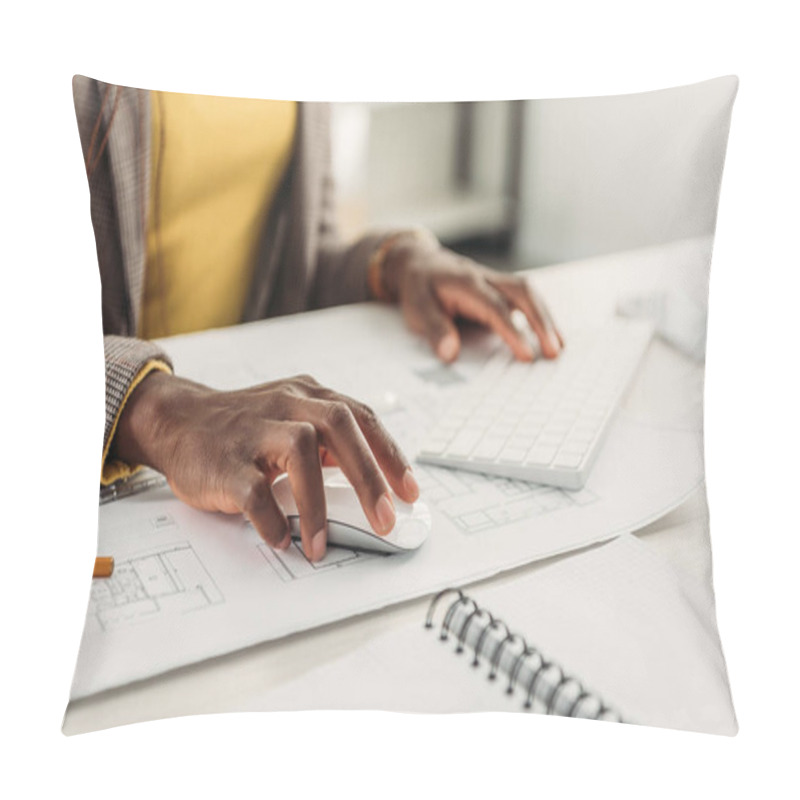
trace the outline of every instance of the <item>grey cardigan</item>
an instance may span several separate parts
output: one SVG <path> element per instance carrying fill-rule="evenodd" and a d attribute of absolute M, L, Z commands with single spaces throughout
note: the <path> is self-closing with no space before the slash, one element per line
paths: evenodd
<path fill-rule="evenodd" d="M 150 171 L 150 100 L 148 91 L 108 84 L 81 76 L 73 77 L 74 102 L 90 190 L 90 204 L 100 270 L 106 377 L 105 454 L 122 403 L 137 374 L 151 359 L 160 359 L 171 365 L 165 353 L 153 343 L 135 339 L 142 302 L 146 257 L 146 229 Z M 246 321 L 368 299 L 367 263 L 386 232 L 369 235 L 348 246 L 339 241 L 336 224 L 330 158 L 330 107 L 317 103 L 300 103 L 292 156 L 263 226 L 253 278 L 242 319 Z"/>

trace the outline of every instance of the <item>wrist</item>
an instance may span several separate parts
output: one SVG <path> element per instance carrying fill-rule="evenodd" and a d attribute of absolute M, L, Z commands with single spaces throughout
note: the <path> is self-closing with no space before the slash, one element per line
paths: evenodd
<path fill-rule="evenodd" d="M 386 302 L 395 303 L 399 300 L 403 280 L 406 273 L 422 255 L 428 254 L 440 248 L 440 244 L 433 234 L 424 229 L 412 229 L 388 236 L 376 251 L 369 263 L 369 285 L 374 298 Z"/>
<path fill-rule="evenodd" d="M 154 372 L 149 375 L 134 389 L 121 414 L 112 446 L 112 457 L 126 463 L 147 466 L 166 474 L 168 455 L 173 448 L 181 411 L 186 412 L 186 393 L 199 390 L 197 385 L 168 373 Z"/>

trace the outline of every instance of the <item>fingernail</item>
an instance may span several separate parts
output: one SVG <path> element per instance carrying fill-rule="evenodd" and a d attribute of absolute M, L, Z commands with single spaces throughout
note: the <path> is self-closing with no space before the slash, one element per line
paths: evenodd
<path fill-rule="evenodd" d="M 437 352 L 440 358 L 445 361 L 451 361 L 456 358 L 458 351 L 458 340 L 456 335 L 452 333 L 447 333 L 439 342 L 437 348 Z"/>
<path fill-rule="evenodd" d="M 561 345 L 558 337 L 555 332 L 551 331 L 549 335 L 552 345 L 554 349 L 557 353 L 561 351 Z"/>
<path fill-rule="evenodd" d="M 406 470 L 403 476 L 402 483 L 405 495 L 413 500 L 417 499 L 419 495 L 419 487 L 417 482 L 410 467 L 406 469 Z"/>
<path fill-rule="evenodd" d="M 528 361 L 534 361 L 534 352 L 531 346 L 526 342 L 522 342 L 522 351 L 524 359 Z"/>
<path fill-rule="evenodd" d="M 322 560 L 326 553 L 326 532 L 324 528 L 318 531 L 312 538 L 311 543 L 311 560 L 315 562 Z"/>
<path fill-rule="evenodd" d="M 381 497 L 376 505 L 375 510 L 379 525 L 378 533 L 382 535 L 388 534 L 394 526 L 396 520 L 394 507 L 391 499 L 387 492 L 381 496 Z"/>

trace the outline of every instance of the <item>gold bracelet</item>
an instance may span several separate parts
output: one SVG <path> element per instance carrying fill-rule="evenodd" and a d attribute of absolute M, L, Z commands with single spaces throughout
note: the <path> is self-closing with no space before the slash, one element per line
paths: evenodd
<path fill-rule="evenodd" d="M 373 297 L 377 300 L 383 302 L 393 302 L 385 286 L 383 269 L 388 252 L 400 241 L 407 238 L 438 245 L 438 240 L 429 231 L 422 229 L 410 229 L 391 234 L 384 239 L 372 254 L 368 263 L 367 276 L 368 286 Z"/>

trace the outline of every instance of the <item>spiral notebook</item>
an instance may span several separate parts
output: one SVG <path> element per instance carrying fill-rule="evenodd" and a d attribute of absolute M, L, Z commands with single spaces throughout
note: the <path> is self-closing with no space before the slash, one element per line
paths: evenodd
<path fill-rule="evenodd" d="M 467 653 L 470 666 L 477 671 L 483 666 L 488 680 L 500 683 L 509 697 L 517 694 L 521 699 L 521 709 L 548 714 L 619 722 L 623 721 L 619 712 L 607 705 L 599 694 L 590 689 L 537 646 L 530 644 L 523 635 L 510 629 L 506 623 L 459 589 L 446 589 L 435 596 L 431 602 L 425 622 L 425 629 L 437 629 L 440 642 L 455 641 L 454 655 Z M 445 607 L 439 623 L 435 620 L 440 604 Z"/>
<path fill-rule="evenodd" d="M 714 611 L 697 605 L 673 568 L 646 543 L 626 534 L 607 544 L 462 589 L 444 590 L 430 600 L 426 612 L 413 609 L 415 620 L 367 640 L 346 655 L 331 660 L 260 696 L 254 708 L 264 710 L 313 709 L 376 709 L 419 712 L 525 711 L 733 735 L 737 729 L 723 656 L 714 627 L 707 624 Z"/>

